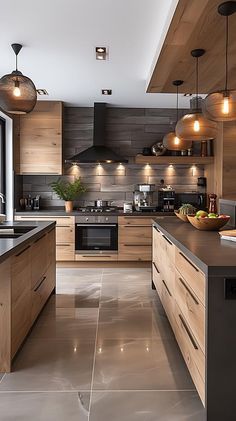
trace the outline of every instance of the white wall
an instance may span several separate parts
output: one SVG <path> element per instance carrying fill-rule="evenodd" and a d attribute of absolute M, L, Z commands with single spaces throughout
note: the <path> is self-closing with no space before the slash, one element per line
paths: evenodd
<path fill-rule="evenodd" d="M 9 222 L 13 220 L 14 212 L 14 183 L 13 160 L 13 124 L 12 119 L 0 111 L 0 115 L 5 121 L 6 144 L 6 218 Z"/>

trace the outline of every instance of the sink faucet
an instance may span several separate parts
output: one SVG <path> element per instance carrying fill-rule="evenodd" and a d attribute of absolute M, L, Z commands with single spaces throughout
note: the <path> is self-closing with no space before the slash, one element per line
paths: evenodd
<path fill-rule="evenodd" d="M 2 203 L 5 203 L 5 197 L 2 192 L 1 194 L 0 192 L 0 198 Z"/>

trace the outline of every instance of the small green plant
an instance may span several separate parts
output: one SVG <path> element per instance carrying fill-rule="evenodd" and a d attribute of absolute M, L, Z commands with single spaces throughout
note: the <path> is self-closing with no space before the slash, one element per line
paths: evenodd
<path fill-rule="evenodd" d="M 73 201 L 78 198 L 78 196 L 86 191 L 86 189 L 82 184 L 80 178 L 77 179 L 73 182 L 63 181 L 60 177 L 58 180 L 53 182 L 50 184 L 53 190 L 58 196 L 59 198 L 64 200 L 65 201 Z"/>

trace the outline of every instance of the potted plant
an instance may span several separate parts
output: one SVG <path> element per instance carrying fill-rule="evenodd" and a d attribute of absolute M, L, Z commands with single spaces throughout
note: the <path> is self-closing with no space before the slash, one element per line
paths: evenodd
<path fill-rule="evenodd" d="M 72 212 L 73 210 L 73 201 L 78 198 L 78 196 L 82 193 L 86 191 L 86 189 L 82 184 L 80 178 L 77 179 L 73 182 L 71 182 L 65 181 L 60 178 L 58 180 L 51 183 L 51 186 L 53 190 L 58 196 L 61 199 L 65 201 L 65 208 L 66 212 Z"/>

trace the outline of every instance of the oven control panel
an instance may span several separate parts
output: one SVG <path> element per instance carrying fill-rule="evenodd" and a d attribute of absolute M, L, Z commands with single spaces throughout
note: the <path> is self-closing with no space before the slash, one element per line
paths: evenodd
<path fill-rule="evenodd" d="M 97 214 L 95 215 L 80 215 L 75 217 L 75 220 L 76 224 L 100 224 L 98 223 L 105 224 L 117 224 L 118 222 L 118 217 L 113 215 L 101 215 Z"/>

